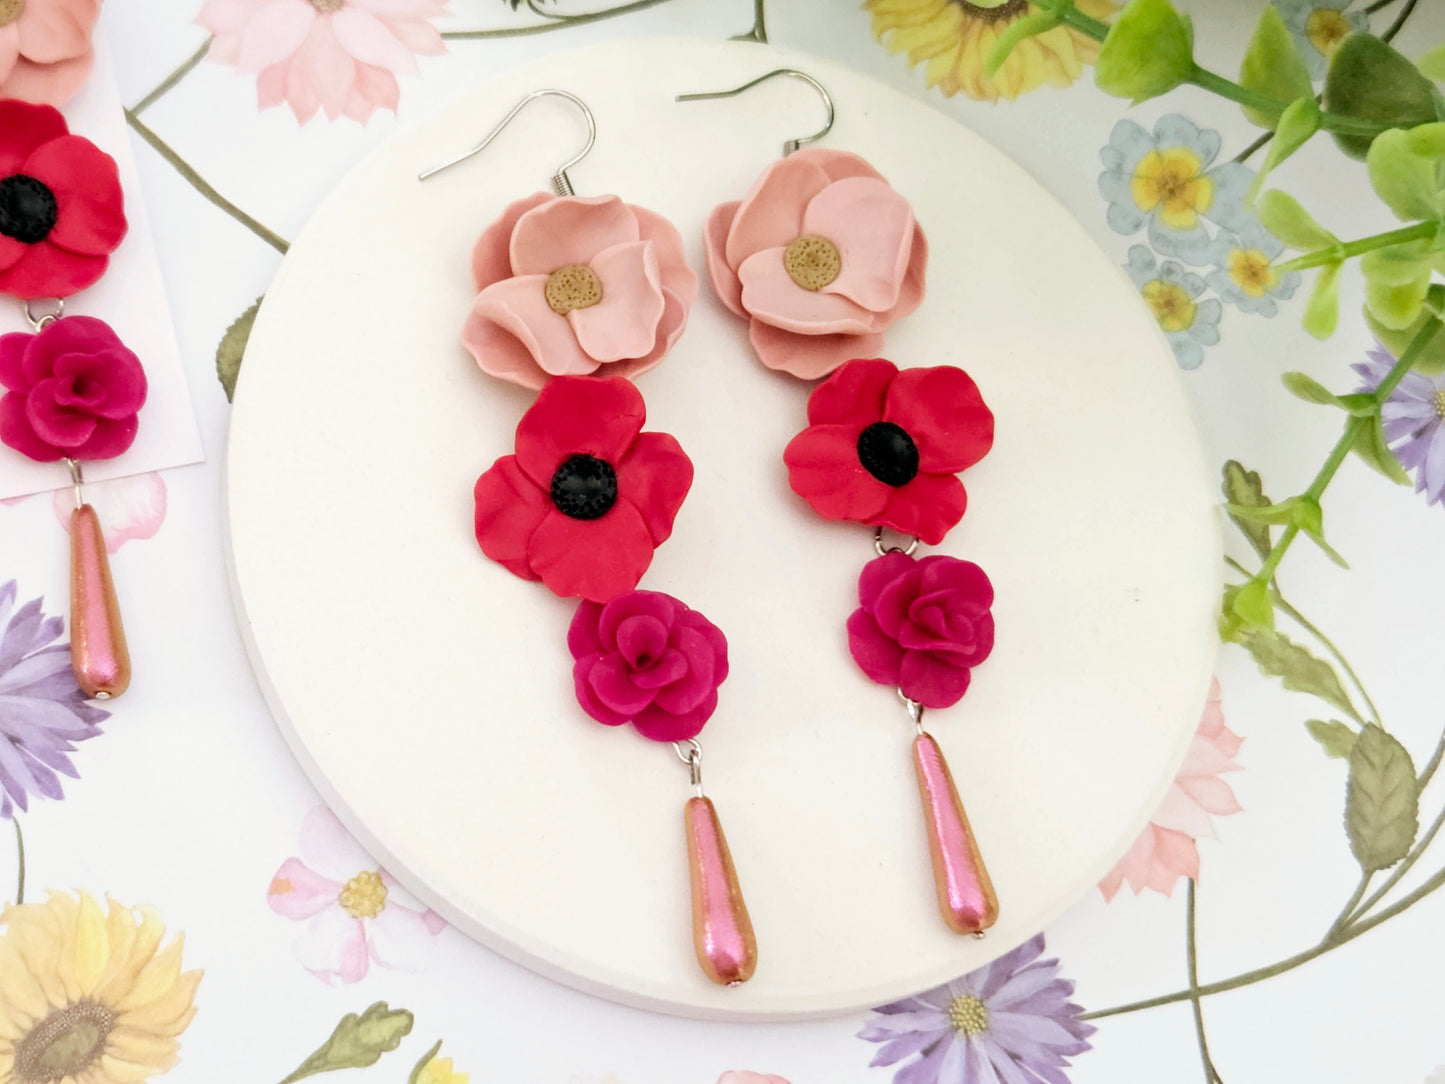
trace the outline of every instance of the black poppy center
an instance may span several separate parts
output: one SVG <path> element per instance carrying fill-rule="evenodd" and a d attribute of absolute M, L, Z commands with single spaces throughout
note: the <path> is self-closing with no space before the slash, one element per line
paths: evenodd
<path fill-rule="evenodd" d="M 894 487 L 905 485 L 917 475 L 919 468 L 919 451 L 909 433 L 895 423 L 877 422 L 866 427 L 859 436 L 857 443 L 857 453 L 862 466 L 879 481 Z"/>
<path fill-rule="evenodd" d="M 54 194 L 43 182 L 24 174 L 16 174 L 0 179 L 0 233 L 26 244 L 36 244 L 45 239 L 56 224 L 58 207 Z"/>
<path fill-rule="evenodd" d="M 618 494 L 616 472 L 612 465 L 606 461 L 588 454 L 577 454 L 571 456 L 558 467 L 551 480 L 550 495 L 555 506 L 564 514 L 574 519 L 589 520 L 599 518 L 614 506 Z"/>

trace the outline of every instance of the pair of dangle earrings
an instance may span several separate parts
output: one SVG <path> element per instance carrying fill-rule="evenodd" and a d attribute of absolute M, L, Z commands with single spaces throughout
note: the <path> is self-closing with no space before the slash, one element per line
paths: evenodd
<path fill-rule="evenodd" d="M 728 673 L 727 638 L 712 622 L 670 595 L 637 589 L 655 548 L 666 540 L 693 478 L 693 465 L 673 436 L 644 431 L 646 405 L 629 380 L 658 364 L 681 334 L 698 287 L 676 228 L 662 216 L 614 196 L 576 197 L 568 173 L 594 145 L 596 122 L 584 103 L 568 91 L 545 89 L 528 94 L 476 147 L 421 174 L 422 181 L 484 150 L 530 101 L 549 95 L 569 100 L 587 120 L 587 142 L 552 178 L 553 190 L 516 200 L 481 234 L 472 255 L 475 297 L 461 341 L 484 373 L 540 391 L 517 427 L 514 450 L 482 474 L 474 488 L 475 534 L 482 553 L 522 578 L 539 581 L 559 596 L 582 598 L 568 633 L 576 696 L 585 713 L 605 725 L 632 724 L 644 737 L 673 744 L 695 790 L 684 811 L 697 959 L 710 980 L 726 985 L 742 984 L 756 969 L 757 943 L 716 809 L 702 790 L 700 731 L 718 706 L 718 688 Z M 716 207 L 703 230 L 709 276 L 722 303 L 749 322 L 749 342 L 763 364 L 803 379 L 829 377 L 811 396 L 808 428 L 792 441 L 785 456 L 793 488 L 822 515 L 874 524 L 879 558 L 865 568 L 848 634 L 855 658 L 868 677 L 897 687 L 917 731 L 914 752 L 940 906 L 951 929 L 977 935 L 995 920 L 998 906 L 941 750 L 922 727 L 923 710 L 956 702 L 992 644 L 991 589 L 978 566 L 943 556 L 912 560 L 919 538 L 935 544 L 962 514 L 962 484 L 953 475 L 983 456 L 992 440 L 992 418 L 967 375 L 948 367 L 900 372 L 877 354 L 883 330 L 922 302 L 927 248 L 908 203 L 862 158 L 845 152 L 801 148 L 831 130 L 835 108 L 825 88 L 805 73 L 782 68 L 730 91 L 679 96 L 681 101 L 731 97 L 779 74 L 802 79 L 820 93 L 829 113 L 823 130 L 785 145 L 785 157 L 764 171 L 743 199 Z M 906 549 L 882 545 L 884 526 L 914 536 Z"/>

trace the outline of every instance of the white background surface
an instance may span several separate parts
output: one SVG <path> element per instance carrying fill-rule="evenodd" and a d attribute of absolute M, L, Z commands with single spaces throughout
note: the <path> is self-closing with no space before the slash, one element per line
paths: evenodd
<path fill-rule="evenodd" d="M 742 43 L 678 40 L 611 44 L 529 63 L 390 142 L 336 189 L 294 245 L 257 319 L 234 405 L 227 468 L 230 544 L 254 662 L 277 716 L 317 784 L 388 869 L 460 926 L 521 960 L 626 1001 L 710 1016 L 810 1014 L 865 1007 L 941 983 L 1021 943 L 1091 888 L 1135 838 L 1171 783 L 1198 721 L 1215 653 L 1219 563 L 1213 493 L 1168 348 L 1131 285 L 1051 198 L 985 143 L 900 94 L 808 57 Z M 649 427 L 678 436 L 698 473 L 675 529 L 642 582 L 703 611 L 729 635 L 732 673 L 704 738 L 707 785 L 720 809 L 759 938 L 759 973 L 738 991 L 709 984 L 693 961 L 680 813 L 687 776 L 668 748 L 591 722 L 576 706 L 564 633 L 574 607 L 479 555 L 471 528 L 475 475 L 504 453 L 530 395 L 481 375 L 457 339 L 473 295 L 469 259 L 476 234 L 576 148 L 582 121 L 565 101 L 538 102 L 483 155 L 419 187 L 416 174 L 473 141 L 531 89 L 560 86 L 579 95 L 597 115 L 599 147 L 570 173 L 580 193 L 616 192 L 673 220 L 700 268 L 702 223 L 714 204 L 742 195 L 782 142 L 820 112 L 812 90 L 784 79 L 733 102 L 676 104 L 675 93 L 738 84 L 774 68 L 804 66 L 831 90 L 840 120 L 822 145 L 860 152 L 911 200 L 930 241 L 929 293 L 917 314 L 889 329 L 885 353 L 899 363 L 966 366 L 999 419 L 994 451 L 965 475 L 970 511 L 937 551 L 978 561 L 995 581 L 999 644 L 957 707 L 927 716 L 949 756 L 1001 900 L 1001 919 L 984 941 L 957 937 L 938 920 L 901 704 L 858 672 L 845 647 L 859 569 L 873 557 L 870 528 L 822 521 L 788 490 L 781 449 L 805 425 L 808 385 L 766 370 L 749 355 L 745 326 L 705 290 L 668 361 L 638 382 L 649 405 Z M 1039 295 L 1070 295 L 1067 315 L 1037 320 Z M 981 197 L 970 214 L 953 199 L 960 179 Z M 1162 496 L 1142 506 L 1129 495 L 1135 484 Z M 838 951 L 861 928 L 875 935 Z"/>
<path fill-rule="evenodd" d="M 217 212 L 137 140 L 139 167 L 209 458 L 206 465 L 167 473 L 172 510 L 160 534 L 113 557 L 137 666 L 136 682 L 104 737 L 86 748 L 81 782 L 27 825 L 33 886 L 80 887 L 161 905 L 171 927 L 187 931 L 187 963 L 206 967 L 200 1014 L 184 1036 L 183 1062 L 166 1081 L 279 1080 L 347 1013 L 383 998 L 417 1012 L 417 1029 L 395 1056 L 345 1079 L 380 1084 L 437 1038 L 474 1079 L 543 1084 L 711 1084 L 723 1069 L 749 1067 L 804 1084 L 882 1084 L 891 1072 L 866 1067 L 876 1048 L 855 1038 L 865 1014 L 800 1025 L 703 1024 L 621 1008 L 542 979 L 455 934 L 445 934 L 419 974 L 376 970 L 355 987 L 323 988 L 291 955 L 295 927 L 267 910 L 263 892 L 316 799 L 272 724 L 254 684 L 231 619 L 221 552 L 219 459 L 230 411 L 210 372 L 220 332 L 260 294 L 277 268 L 277 254 Z M 1198 952 L 1206 981 L 1277 960 L 1314 943 L 1358 879 L 1339 822 L 1344 772 L 1310 747 L 1299 723 L 1311 706 L 1259 677 L 1243 653 L 1229 650 L 1218 664 L 1228 724 L 1246 740 L 1230 782 L 1246 812 L 1218 821 L 1219 841 L 1202 841 Z M 1439 1026 L 1443 902 L 1438 896 L 1309 967 L 1206 1002 L 1212 1051 L 1229 1084 L 1421 1082 L 1445 1057 Z M 1354 566 L 1346 575 L 1306 549 L 1290 556 L 1289 583 L 1364 674 L 1393 730 L 1419 755 L 1440 733 L 1444 523 L 1440 511 L 1349 462 L 1331 489 L 1331 539 Z M 769 30 L 775 43 L 812 50 L 885 79 L 965 122 L 1026 166 L 1121 264 L 1131 241 L 1109 231 L 1096 187 L 1098 156 L 1124 106 L 1083 84 L 998 107 L 941 98 L 871 39 L 867 19 L 852 2 L 773 0 Z M 256 114 L 254 81 L 205 64 L 146 116 L 227 194 L 282 234 L 293 237 L 326 191 L 394 126 L 390 119 L 299 128 L 284 109 Z M 1303 488 L 1338 431 L 1335 417 L 1281 394 L 1278 373 L 1297 367 L 1334 386 L 1369 344 L 1365 329 L 1347 316 L 1336 339 L 1320 345 L 1298 332 L 1298 300 L 1273 322 L 1226 315 L 1224 340 L 1186 381 L 1212 463 L 1233 456 L 1259 468 L 1280 493 Z M 1048 942 L 1089 1009 L 1175 990 L 1184 985 L 1182 888 L 1172 897 L 1087 898 L 1048 930 Z M 532 38 L 455 45 L 452 57 L 422 63 L 423 77 L 404 80 L 401 123 L 415 121 L 504 66 L 560 48 L 621 35 L 693 33 L 721 38 L 747 27 L 752 6 L 742 0 L 679 0 L 624 19 Z M 1070 1075 L 1075 1084 L 1171 1084 L 1201 1079 L 1187 1004 L 1105 1020 Z M 136 102 L 198 46 L 202 33 L 186 22 L 198 4 L 108 0 L 105 16 L 126 101 Z M 1312 146 L 1281 175 L 1305 205 L 1326 208 L 1352 237 L 1390 226 L 1372 204 L 1363 172 Z M 50 610 L 63 609 L 66 553 L 47 501 L 6 509 L 0 552 L 33 593 L 51 584 Z M 1255 2 L 1189 3 L 1204 61 L 1230 67 L 1259 12 Z M 1253 135 L 1235 109 L 1187 90 L 1129 113 L 1143 125 L 1177 111 L 1225 132 L 1227 149 L 1242 147 Z M 1425 2 L 1399 42 L 1415 56 L 1445 38 L 1445 9 Z M 502 3 L 457 0 L 455 25 L 509 24 Z M 1347 277 L 1343 296 L 1358 299 L 1358 282 Z"/>

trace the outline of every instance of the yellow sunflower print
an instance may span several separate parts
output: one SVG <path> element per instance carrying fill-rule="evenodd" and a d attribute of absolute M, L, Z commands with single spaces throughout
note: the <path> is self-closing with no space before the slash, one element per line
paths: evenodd
<path fill-rule="evenodd" d="M 1028 0 L 865 0 L 864 8 L 871 13 L 873 34 L 893 53 L 906 53 L 910 66 L 925 64 L 926 85 L 950 96 L 961 93 L 978 100 L 1014 99 L 1044 84 L 1066 87 L 1078 79 L 1085 65 L 1094 61 L 1100 46 L 1091 39 L 1065 27 L 1056 27 L 1019 43 L 992 78 L 984 74 L 985 60 L 1002 31 L 1031 11 Z M 1117 5 L 1106 0 L 1076 0 L 1077 9 L 1095 18 L 1105 18 L 1117 11 Z"/>
<path fill-rule="evenodd" d="M 161 949 L 166 927 L 152 909 L 133 910 L 108 899 L 105 908 L 87 894 L 52 893 L 45 903 L 9 906 L 0 917 L 0 1080 L 6 1084 L 136 1084 L 169 1069 L 177 1062 L 178 1038 L 195 1015 L 194 997 L 202 972 L 181 972 L 182 934 Z"/>

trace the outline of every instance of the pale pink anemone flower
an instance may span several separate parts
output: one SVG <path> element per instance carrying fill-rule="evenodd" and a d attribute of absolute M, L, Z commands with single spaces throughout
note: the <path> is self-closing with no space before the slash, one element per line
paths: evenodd
<path fill-rule="evenodd" d="M 288 104 L 299 122 L 304 123 L 321 110 L 332 120 L 344 115 L 364 124 L 379 107 L 396 111 L 400 90 L 396 75 L 416 73 L 415 55 L 440 55 L 447 51 L 440 33 L 429 20 L 448 13 L 445 0 L 207 0 L 195 21 L 214 35 L 207 59 L 256 75 L 260 108 Z"/>
<path fill-rule="evenodd" d="M 1234 815 L 1242 810 L 1230 786 L 1220 778 L 1221 774 L 1241 769 L 1233 759 L 1244 740 L 1227 729 L 1221 707 L 1219 684 L 1214 681 L 1197 731 L 1175 781 L 1149 824 L 1127 853 L 1103 879 L 1099 887 L 1106 900 L 1111 900 L 1125 881 L 1137 896 L 1147 888 L 1169 896 L 1181 877 L 1198 878 L 1200 861 L 1195 840 L 1216 836 L 1211 816 Z"/>
<path fill-rule="evenodd" d="M 927 244 L 908 203 L 860 156 L 838 151 L 805 148 L 768 166 L 743 199 L 718 205 L 703 229 L 708 269 L 718 297 L 731 311 L 750 320 L 750 339 L 757 356 L 767 366 L 803 379 L 819 379 L 851 359 L 877 357 L 882 351 L 882 332 L 896 320 L 914 311 L 924 297 Z"/>
<path fill-rule="evenodd" d="M 284 917 L 308 923 L 294 946 L 302 966 L 327 983 L 353 983 L 365 977 L 372 962 L 391 969 L 415 970 L 424 958 L 426 947 L 448 924 L 399 886 L 389 874 L 380 869 L 325 806 L 315 808 L 302 825 L 299 857 L 288 858 L 274 875 L 266 895 L 271 909 Z"/>
<path fill-rule="evenodd" d="M 0 4 L 0 99 L 11 98 L 59 107 L 69 101 L 87 81 L 93 65 L 91 38 L 99 13 L 100 0 L 3 0 Z"/>
<path fill-rule="evenodd" d="M 671 222 L 654 212 L 622 201 L 618 196 L 564 197 L 540 192 L 512 203 L 481 235 L 473 252 L 473 275 L 478 294 L 463 329 L 462 341 L 484 373 L 538 390 L 554 376 L 593 374 L 631 378 L 658 365 L 682 333 L 699 281 L 687 263 L 681 236 Z"/>

